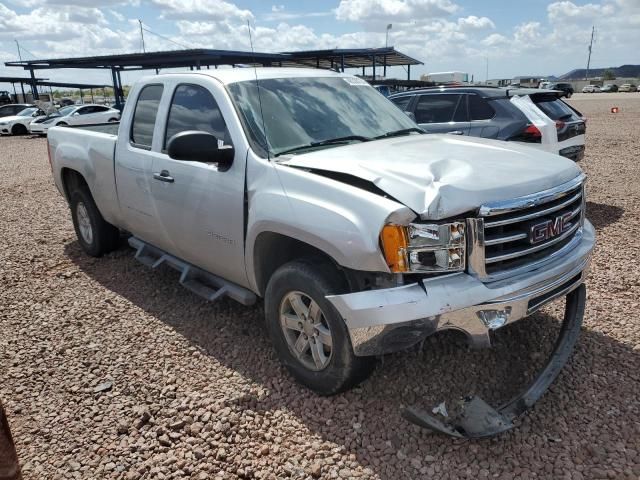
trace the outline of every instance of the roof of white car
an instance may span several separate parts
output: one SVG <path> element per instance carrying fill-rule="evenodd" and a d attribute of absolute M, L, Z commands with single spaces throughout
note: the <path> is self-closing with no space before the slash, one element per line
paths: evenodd
<path fill-rule="evenodd" d="M 258 80 L 263 80 L 276 78 L 327 77 L 354 77 L 352 75 L 337 73 L 329 70 L 309 68 L 300 68 L 260 67 L 256 68 L 250 67 L 242 67 L 240 68 L 233 68 L 209 70 L 202 70 L 190 72 L 176 73 L 166 73 L 160 75 L 176 75 L 195 74 L 206 75 L 215 78 L 225 84 L 251 80 L 255 80 L 257 75 Z M 145 79 L 155 78 L 152 76 Z"/>

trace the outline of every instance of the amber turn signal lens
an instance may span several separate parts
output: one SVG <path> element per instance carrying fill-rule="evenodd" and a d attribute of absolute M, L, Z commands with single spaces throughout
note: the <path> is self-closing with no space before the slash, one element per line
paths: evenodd
<path fill-rule="evenodd" d="M 396 225 L 386 225 L 382 230 L 380 237 L 386 261 L 391 271 L 395 273 L 402 272 L 406 272 L 408 268 L 407 251 L 408 243 L 408 239 L 405 227 Z"/>

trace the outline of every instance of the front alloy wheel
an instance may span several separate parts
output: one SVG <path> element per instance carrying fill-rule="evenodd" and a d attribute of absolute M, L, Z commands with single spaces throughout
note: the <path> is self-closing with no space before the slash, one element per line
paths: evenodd
<path fill-rule="evenodd" d="M 348 292 L 345 280 L 334 266 L 323 259 L 310 258 L 291 261 L 277 269 L 270 278 L 265 293 L 265 314 L 268 331 L 279 359 L 296 380 L 321 395 L 331 395 L 347 390 L 367 378 L 375 366 L 373 358 L 355 356 L 345 321 L 326 297 L 330 295 Z"/>
<path fill-rule="evenodd" d="M 293 291 L 284 297 L 280 306 L 280 323 L 288 346 L 292 354 L 296 356 L 303 365 L 310 370 L 319 371 L 327 367 L 331 359 L 332 353 L 332 337 L 329 325 L 321 309 L 315 301 L 304 293 L 297 291 Z"/>

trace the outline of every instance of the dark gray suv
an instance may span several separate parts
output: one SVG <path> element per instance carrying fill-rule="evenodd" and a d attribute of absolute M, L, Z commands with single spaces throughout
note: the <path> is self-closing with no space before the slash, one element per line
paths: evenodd
<path fill-rule="evenodd" d="M 435 87 L 423 89 L 411 90 L 389 96 L 390 100 L 414 119 L 426 133 L 444 133 L 527 143 L 548 151 L 552 151 L 578 162 L 584 155 L 584 137 L 586 129 L 585 119 L 580 112 L 560 99 L 561 93 L 557 91 L 517 88 L 477 87 Z M 512 97 L 518 97 L 515 104 Z"/>
<path fill-rule="evenodd" d="M 483 87 L 437 87 L 404 92 L 390 96 L 389 99 L 401 109 L 406 112 L 428 133 L 446 133 L 504 140 L 522 140 L 523 134 L 530 123 L 528 118 L 511 102 L 506 89 Z"/>

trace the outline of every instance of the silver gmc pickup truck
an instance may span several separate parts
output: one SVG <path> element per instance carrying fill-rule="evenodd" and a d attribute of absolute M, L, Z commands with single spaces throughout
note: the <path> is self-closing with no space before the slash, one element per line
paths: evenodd
<path fill-rule="evenodd" d="M 138 81 L 131 91 L 120 123 L 77 128 L 54 127 L 48 131 L 48 148 L 55 184 L 68 201 L 79 243 L 88 255 L 100 256 L 118 247 L 121 234 L 126 232 L 139 260 L 153 268 L 165 264 L 180 271 L 180 284 L 211 301 L 226 295 L 248 306 L 264 297 L 266 326 L 278 356 L 296 380 L 322 395 L 335 394 L 363 381 L 373 370 L 375 356 L 412 347 L 441 329 L 455 329 L 466 334 L 472 347 L 490 347 L 492 331 L 529 316 L 549 301 L 566 297 L 565 317 L 557 345 L 545 368 L 523 393 L 497 409 L 475 396 L 460 398 L 456 415 L 426 412 L 413 406 L 402 412 L 412 422 L 453 436 L 484 437 L 511 428 L 513 419 L 532 405 L 545 391 L 568 359 L 580 329 L 585 303 L 585 277 L 595 239 L 593 226 L 585 219 L 585 175 L 573 161 L 512 143 L 444 135 L 425 135 L 412 120 L 360 78 L 323 70 L 238 68 L 151 76 Z"/>

